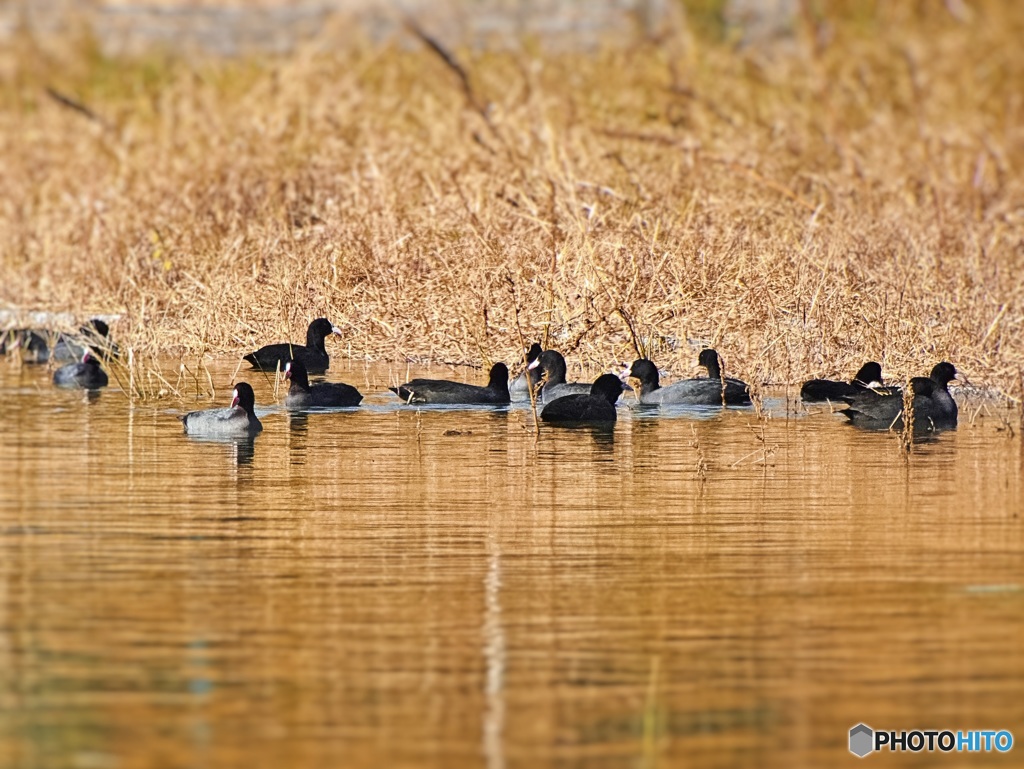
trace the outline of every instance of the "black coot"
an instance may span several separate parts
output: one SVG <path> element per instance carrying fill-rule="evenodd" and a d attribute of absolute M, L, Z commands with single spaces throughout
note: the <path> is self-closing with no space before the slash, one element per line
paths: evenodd
<path fill-rule="evenodd" d="M 523 370 L 509 385 L 510 398 L 517 400 L 529 399 L 531 388 L 535 387 L 540 380 L 541 373 L 538 368 L 529 368 L 531 364 L 541 355 L 542 351 L 540 344 L 534 342 L 527 352 L 525 358 L 526 365 Z"/>
<path fill-rule="evenodd" d="M 549 349 L 543 351 L 535 361 L 531 363 L 529 369 L 541 371 L 543 384 L 540 393 L 542 402 L 547 403 L 561 397 L 573 394 L 579 394 L 586 395 L 590 393 L 592 385 L 588 383 L 566 382 L 567 367 L 565 359 L 559 351 Z"/>
<path fill-rule="evenodd" d="M 279 368 L 283 369 L 289 360 L 301 360 L 309 374 L 324 374 L 329 366 L 329 357 L 325 347 L 325 340 L 328 335 L 341 333 L 327 318 L 316 318 L 308 327 L 305 346 L 289 343 L 281 343 L 264 346 L 254 352 L 245 355 L 243 359 L 249 362 L 253 367 L 267 371 L 274 371 Z"/>
<path fill-rule="evenodd" d="M 388 388 L 407 403 L 414 404 L 510 404 L 510 397 L 508 387 L 508 367 L 503 363 L 495 363 L 490 371 L 489 382 L 485 387 L 447 380 L 415 379 L 397 387 Z"/>
<path fill-rule="evenodd" d="M 300 360 L 292 360 L 285 365 L 285 377 L 292 382 L 284 404 L 290 408 L 329 407 L 351 407 L 359 405 L 363 397 L 356 388 L 344 383 L 320 383 L 310 386 L 305 366 Z"/>
<path fill-rule="evenodd" d="M 79 360 L 87 349 L 91 351 L 98 356 L 107 360 L 118 357 L 119 351 L 117 347 L 109 338 L 109 328 L 106 322 L 98 318 L 90 319 L 89 325 L 83 325 L 76 334 L 61 333 L 57 338 L 50 354 L 52 360 L 60 361 Z"/>
<path fill-rule="evenodd" d="M 570 394 L 555 399 L 545 405 L 541 413 L 541 419 L 546 422 L 557 423 L 613 423 L 617 420 L 615 404 L 623 389 L 623 383 L 618 377 L 611 374 L 603 374 L 591 386 L 590 392 L 586 394 Z"/>
<path fill-rule="evenodd" d="M 53 384 L 60 387 L 89 389 L 90 390 L 98 389 L 107 386 L 109 380 L 105 371 L 101 368 L 100 361 L 87 351 L 83 355 L 80 362 L 66 364 L 55 371 L 53 377 Z"/>
<path fill-rule="evenodd" d="M 185 434 L 208 438 L 241 438 L 254 436 L 264 429 L 254 410 L 255 402 L 254 393 L 250 385 L 244 382 L 238 382 L 235 386 L 230 407 L 191 412 L 179 417 L 183 423 Z"/>
<path fill-rule="evenodd" d="M 801 389 L 801 399 L 806 402 L 838 401 L 844 398 L 853 396 L 862 390 L 872 387 L 884 386 L 880 364 L 872 361 L 864 364 L 858 371 L 854 379 L 849 382 L 821 379 L 814 379 L 804 382 Z"/>
<path fill-rule="evenodd" d="M 0 354 L 13 354 L 17 351 L 20 351 L 21 360 L 26 363 L 46 363 L 49 359 L 48 332 L 30 329 L 10 329 L 0 334 Z"/>

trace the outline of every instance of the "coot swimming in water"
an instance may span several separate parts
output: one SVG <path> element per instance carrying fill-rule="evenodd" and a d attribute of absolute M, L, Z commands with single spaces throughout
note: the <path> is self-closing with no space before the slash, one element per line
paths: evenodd
<path fill-rule="evenodd" d="M 108 385 L 108 374 L 101 368 L 100 361 L 86 350 L 80 362 L 66 364 L 55 371 L 53 377 L 53 384 L 60 387 L 90 389 L 99 389 Z"/>
<path fill-rule="evenodd" d="M 582 383 L 576 382 L 570 383 L 566 381 L 567 368 L 565 359 L 559 351 L 549 349 L 543 351 L 535 361 L 530 364 L 530 370 L 539 370 L 542 374 L 542 380 L 543 384 L 540 393 L 541 402 L 547 403 L 564 396 L 574 394 L 586 395 L 590 393 L 592 385 L 588 383 Z"/>
<path fill-rule="evenodd" d="M 363 397 L 356 388 L 344 383 L 320 383 L 310 386 L 305 365 L 299 360 L 292 360 L 285 365 L 285 377 L 292 382 L 284 404 L 290 408 L 327 407 L 351 407 L 359 405 Z"/>
<path fill-rule="evenodd" d="M 57 338 L 50 354 L 50 360 L 63 361 L 79 360 L 87 349 L 103 359 L 117 358 L 119 354 L 118 348 L 109 338 L 109 325 L 98 317 L 90 320 L 88 325 L 83 325 L 77 334 L 61 333 Z"/>
<path fill-rule="evenodd" d="M 524 370 L 509 384 L 510 397 L 516 400 L 529 399 L 531 388 L 535 387 L 540 380 L 541 373 L 539 369 L 528 367 L 543 353 L 540 344 L 534 342 L 526 353 Z"/>
<path fill-rule="evenodd" d="M 849 382 L 821 379 L 814 379 L 804 382 L 801 389 L 801 399 L 806 402 L 835 401 L 855 395 L 862 390 L 884 385 L 882 377 L 880 364 L 872 361 L 864 364 L 858 371 L 854 379 Z"/>
<path fill-rule="evenodd" d="M 545 405 L 541 413 L 541 419 L 546 422 L 557 423 L 613 423 L 617 420 L 615 404 L 623 389 L 623 383 L 617 376 L 610 374 L 602 374 L 591 386 L 590 392 L 586 394 L 570 394 L 555 399 Z"/>
<path fill-rule="evenodd" d="M 255 399 L 254 393 L 250 385 L 244 382 L 238 382 L 234 388 L 230 407 L 190 412 L 179 417 L 183 423 L 185 434 L 201 437 L 216 438 L 251 437 L 262 431 L 263 426 L 254 413 Z"/>
<path fill-rule="evenodd" d="M 510 404 L 510 397 L 508 387 L 508 367 L 503 363 L 495 363 L 490 371 L 489 382 L 485 387 L 447 380 L 424 379 L 418 378 L 397 387 L 388 388 L 407 403 L 414 404 L 456 404 L 460 405 L 481 404 Z"/>
<path fill-rule="evenodd" d="M 329 334 L 342 334 L 327 318 L 316 318 L 308 327 L 305 346 L 291 343 L 280 343 L 264 346 L 253 352 L 245 355 L 243 359 L 251 363 L 253 367 L 267 371 L 274 371 L 279 368 L 283 369 L 289 360 L 301 360 L 309 374 L 324 374 L 329 366 L 329 357 L 325 347 L 325 339 Z"/>

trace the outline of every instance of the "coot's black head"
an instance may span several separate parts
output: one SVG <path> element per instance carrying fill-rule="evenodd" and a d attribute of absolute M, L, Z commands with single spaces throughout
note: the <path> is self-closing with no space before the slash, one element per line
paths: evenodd
<path fill-rule="evenodd" d="M 567 369 L 565 360 L 561 353 L 555 350 L 545 350 L 540 355 L 531 365 L 533 367 L 539 367 L 544 373 L 549 382 L 561 383 L 565 381 Z"/>
<path fill-rule="evenodd" d="M 647 389 L 651 387 L 657 387 L 659 383 L 659 376 L 657 367 L 647 358 L 635 360 L 632 365 L 629 371 L 629 376 L 638 379 L 641 383 L 643 389 Z"/>
<path fill-rule="evenodd" d="M 536 363 L 542 352 L 542 348 L 539 343 L 534 342 L 525 354 L 526 367 L 526 371 L 530 388 L 533 389 L 541 379 L 542 371 Z"/>
<path fill-rule="evenodd" d="M 488 388 L 499 390 L 503 388 L 507 391 L 508 385 L 509 372 L 506 364 L 501 362 L 493 364 L 489 374 Z"/>
<path fill-rule="evenodd" d="M 290 380 L 304 389 L 309 389 L 308 374 L 307 370 L 302 360 L 293 359 L 286 364 L 285 369 L 285 378 Z"/>
<path fill-rule="evenodd" d="M 612 374 L 603 374 L 593 383 L 590 394 L 595 397 L 602 397 L 607 399 L 610 403 L 614 404 L 623 390 L 623 383 L 618 377 Z"/>
<path fill-rule="evenodd" d="M 709 377 L 719 379 L 721 378 L 721 363 L 719 355 L 714 349 L 706 348 L 701 351 L 698 358 L 698 365 L 707 369 Z"/>
<path fill-rule="evenodd" d="M 940 385 L 944 387 L 957 376 L 957 372 L 953 364 L 944 361 L 937 364 L 932 370 L 929 378 Z"/>
<path fill-rule="evenodd" d="M 880 363 L 871 361 L 864 364 L 858 371 L 855 377 L 855 381 L 867 385 L 874 382 L 883 383 Z"/>
<path fill-rule="evenodd" d="M 100 368 L 100 363 L 99 359 L 94 356 L 87 350 L 83 355 L 81 362 L 83 364 Z"/>
<path fill-rule="evenodd" d="M 247 412 L 253 412 L 255 404 L 255 398 L 254 391 L 248 383 L 242 382 L 238 382 L 234 387 L 231 407 L 238 406 Z"/>
<path fill-rule="evenodd" d="M 83 331 L 88 331 L 104 338 L 109 335 L 109 328 L 106 322 L 98 318 L 90 319 L 90 323 L 92 328 L 90 331 L 87 326 L 83 328 Z"/>
<path fill-rule="evenodd" d="M 314 347 L 322 346 L 324 340 L 329 334 L 342 334 L 327 318 L 318 318 L 310 323 L 307 332 L 307 346 Z"/>

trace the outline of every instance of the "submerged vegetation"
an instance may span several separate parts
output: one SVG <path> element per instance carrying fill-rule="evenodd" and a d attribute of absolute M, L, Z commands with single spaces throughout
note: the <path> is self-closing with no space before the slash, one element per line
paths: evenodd
<path fill-rule="evenodd" d="M 847 378 L 870 358 L 898 376 L 925 373 L 938 360 L 951 360 L 970 377 L 1019 398 L 1024 366 L 1024 95 L 1024 7 L 1016 3 L 978 3 L 969 18 L 930 4 L 879 4 L 869 12 L 804 15 L 791 49 L 783 54 L 741 49 L 688 32 L 596 53 L 456 52 L 454 64 L 426 46 L 311 45 L 287 57 L 230 61 L 175 58 L 111 61 L 84 44 L 55 53 L 24 39 L 0 53 L 0 308 L 119 315 L 111 334 L 141 362 L 168 355 L 241 354 L 267 342 L 300 337 L 310 319 L 326 315 L 347 337 L 330 352 L 362 358 L 459 361 L 480 365 L 519 359 L 523 341 L 541 340 L 592 371 L 641 356 L 688 373 L 696 346 L 716 346 L 730 372 L 756 382 L 791 383 L 822 374 Z"/>

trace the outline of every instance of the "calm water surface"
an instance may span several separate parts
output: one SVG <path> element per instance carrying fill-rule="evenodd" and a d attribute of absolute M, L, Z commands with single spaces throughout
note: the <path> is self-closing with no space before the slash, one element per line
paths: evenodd
<path fill-rule="evenodd" d="M 420 410 L 400 407 L 391 395 L 370 394 L 361 410 L 289 416 L 273 404 L 259 409 L 266 431 L 251 445 L 198 442 L 185 437 L 175 416 L 197 403 L 169 401 L 131 407 L 115 387 L 92 399 L 50 387 L 48 370 L 0 363 L 0 767 L 146 767 L 818 767 L 848 763 L 847 730 L 860 721 L 883 728 L 1006 728 L 1024 740 L 1024 556 L 1021 441 L 987 413 L 902 458 L 893 436 L 857 431 L 833 415 L 772 402 L 764 431 L 752 411 L 659 416 L 622 410 L 613 433 L 533 428 L 530 410 Z M 331 375 L 373 394 L 394 382 L 390 369 L 336 366 Z M 876 766 L 918 766 L 956 758 L 905 754 L 870 757 Z M 975 757 L 975 764 L 1021 765 L 1021 743 L 1010 754 Z M 273 403 L 273 384 L 245 372 L 261 405 Z M 214 371 L 226 385 L 234 365 Z"/>

